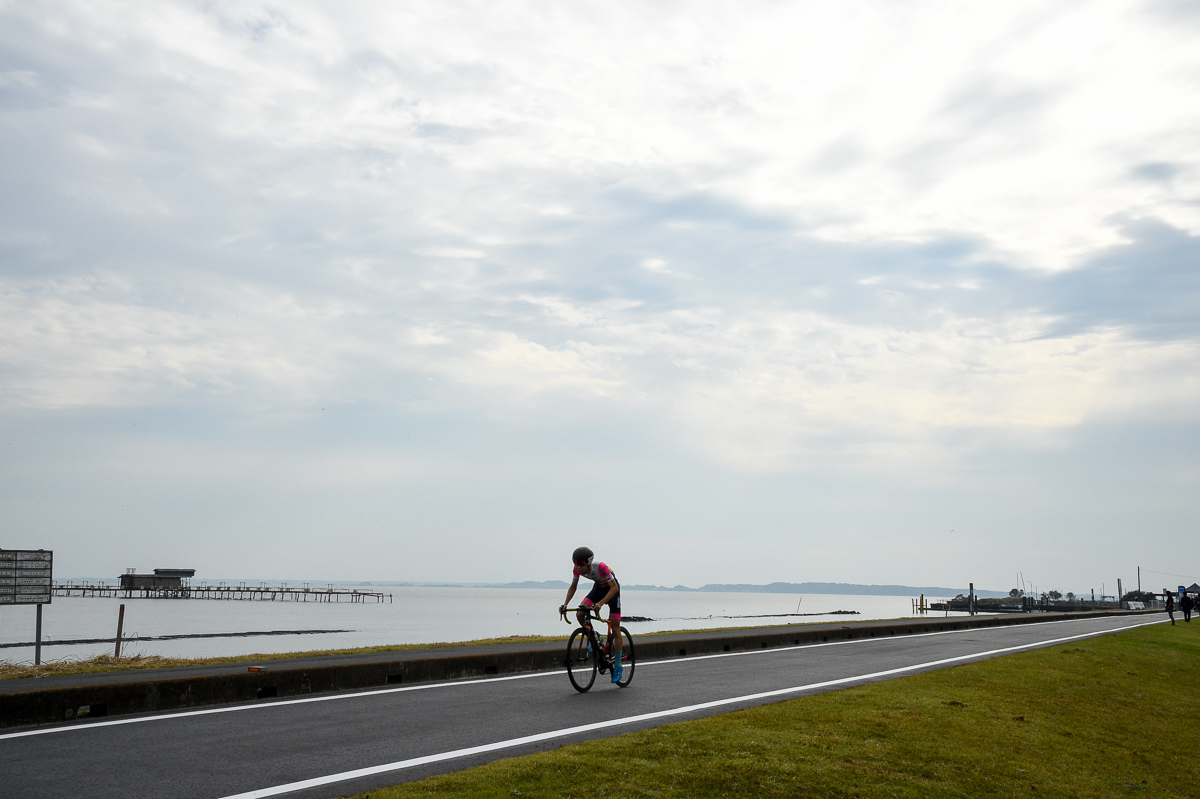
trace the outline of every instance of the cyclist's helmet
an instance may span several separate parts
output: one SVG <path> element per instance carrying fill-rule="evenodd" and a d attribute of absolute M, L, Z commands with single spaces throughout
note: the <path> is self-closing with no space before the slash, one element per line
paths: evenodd
<path fill-rule="evenodd" d="M 572 560 L 576 562 L 584 561 L 590 566 L 595 555 L 589 547 L 579 547 L 572 553 Z"/>

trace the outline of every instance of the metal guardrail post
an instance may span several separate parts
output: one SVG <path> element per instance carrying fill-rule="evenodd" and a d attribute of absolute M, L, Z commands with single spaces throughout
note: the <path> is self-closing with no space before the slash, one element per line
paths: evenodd
<path fill-rule="evenodd" d="M 125 609 L 125 605 L 121 603 L 119 610 L 118 622 L 115 643 L 114 658 L 119 659 L 121 656 L 121 648 L 123 629 L 123 621 Z"/>

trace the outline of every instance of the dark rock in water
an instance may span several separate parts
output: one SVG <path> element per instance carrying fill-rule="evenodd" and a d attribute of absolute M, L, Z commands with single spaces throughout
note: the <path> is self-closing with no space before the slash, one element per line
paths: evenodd
<path fill-rule="evenodd" d="M 621 620 L 623 622 L 652 622 L 655 620 L 649 617 L 626 615 L 622 615 Z"/>
<path fill-rule="evenodd" d="M 859 611 L 847 610 L 837 610 L 831 612 L 827 615 L 860 615 Z"/>

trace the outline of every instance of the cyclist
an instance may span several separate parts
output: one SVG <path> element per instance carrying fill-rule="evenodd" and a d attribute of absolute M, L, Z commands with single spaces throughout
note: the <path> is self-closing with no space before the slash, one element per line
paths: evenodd
<path fill-rule="evenodd" d="M 564 613 L 576 591 L 580 576 L 593 580 L 594 585 L 586 598 L 581 601 L 577 617 L 581 625 L 585 623 L 588 615 L 588 609 L 594 606 L 598 609 L 605 604 L 609 604 L 610 612 L 608 621 L 610 630 L 616 625 L 616 632 L 613 636 L 614 664 L 612 671 L 612 682 L 617 683 L 623 675 L 622 658 L 622 637 L 620 633 L 619 623 L 621 615 L 620 600 L 620 587 L 614 572 L 604 563 L 594 563 L 594 553 L 589 547 L 579 547 L 572 553 L 572 560 L 574 565 L 572 581 L 563 604 L 560 608 L 560 613 Z"/>

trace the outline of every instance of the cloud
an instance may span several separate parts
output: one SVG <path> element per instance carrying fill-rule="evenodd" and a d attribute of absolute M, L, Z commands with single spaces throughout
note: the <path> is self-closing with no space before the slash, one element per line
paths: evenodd
<path fill-rule="evenodd" d="M 1180 166 L 1168 163 L 1157 162 L 1139 164 L 1134 167 L 1132 171 L 1133 176 L 1140 179 L 1151 181 L 1169 181 L 1184 170 Z"/>
<path fill-rule="evenodd" d="M 199 164 L 186 183 L 212 182 L 212 189 L 277 204 L 317 194 L 373 196 L 436 227 L 470 209 L 499 218 L 560 202 L 555 179 L 664 182 L 790 218 L 831 240 L 930 239 L 947 230 L 982 239 L 1028 265 L 1062 268 L 1117 240 L 1107 220 L 1125 207 L 1124 187 L 1088 165 L 1125 160 L 1129 171 L 1157 151 L 1192 169 L 1197 155 L 1178 146 L 1196 129 L 1191 48 L 1133 2 L 1051 10 L 1033 5 L 946 11 L 933 20 L 908 7 L 870 15 L 767 4 L 739 15 L 658 9 L 631 30 L 625 10 L 604 21 L 564 14 L 519 27 L 508 12 L 477 13 L 449 4 L 431 13 L 350 5 L 334 19 L 318 10 L 247 5 L 168 6 L 132 21 L 102 7 L 63 3 L 31 18 L 12 8 L 7 73 L 44 88 L 39 101 L 49 117 L 23 119 L 26 125 L 54 124 L 125 160 L 123 174 L 140 174 L 146 191 L 170 195 L 165 177 Z M 1200 225 L 1185 203 L 1161 194 L 1139 210 L 1193 233 Z M 140 186 L 92 181 L 78 188 L 114 199 Z"/>
<path fill-rule="evenodd" d="M 1196 340 L 1200 335 L 1200 268 L 1200 237 L 1187 234 L 1151 218 L 1128 223 L 1122 231 L 1129 241 L 1098 254 L 1079 269 L 1056 276 L 1046 282 L 1048 311 L 1062 313 L 1064 324 L 1075 328 L 1109 326 L 1129 330 L 1136 338 Z"/>
<path fill-rule="evenodd" d="M 1196 423 L 1200 132 L 1195 39 L 1156 4 L 1117 1 L 1067 6 L 878 4 L 610 5 L 598 16 L 585 7 L 342 4 L 338 7 L 165 3 L 135 15 L 119 4 L 54 1 L 0 8 L 0 423 L 17 430 L 36 418 L 64 442 L 87 425 L 160 413 L 166 427 L 211 429 L 221 443 L 201 459 L 215 471 L 251 475 L 273 456 L 303 465 L 279 479 L 311 482 L 331 447 L 368 465 L 350 473 L 383 488 L 393 474 L 428 516 L 413 475 L 492 477 L 513 450 L 562 498 L 627 473 L 639 488 L 673 474 L 707 474 L 710 488 L 749 475 L 754 502 L 708 505 L 698 521 L 732 519 L 763 503 L 790 517 L 788 474 L 870 475 L 883 494 L 963 465 L 983 474 L 988 452 L 1047 453 L 1109 426 Z M 316 408 L 337 408 L 359 420 L 331 433 Z M 396 455 L 416 429 L 436 430 L 426 451 Z M 244 435 L 270 452 L 233 470 Z M 508 485 L 495 484 L 495 506 L 513 530 Z M 672 513 L 693 514 L 682 487 Z"/>
<path fill-rule="evenodd" d="M 176 289 L 188 302 L 171 307 L 149 284 L 109 276 L 39 288 L 36 280 L 6 294 L 8 404 L 43 408 L 171 402 L 203 395 L 218 403 L 280 403 L 297 409 L 328 395 L 350 402 L 426 405 L 430 398 L 457 413 L 521 426 L 577 414 L 634 415 L 670 433 L 679 446 L 730 468 L 772 472 L 836 458 L 902 463 L 906 452 L 926 448 L 952 430 L 1058 430 L 1100 419 L 1154 413 L 1192 414 L 1197 387 L 1188 377 L 1197 354 L 1196 238 L 1148 220 L 1125 228 L 1129 240 L 1068 273 L 1030 272 L 989 261 L 984 242 L 950 237 L 925 243 L 861 245 L 820 241 L 785 221 L 711 196 L 661 197 L 578 186 L 572 193 L 578 212 L 569 219 L 536 215 L 485 250 L 422 248 L 402 257 L 323 262 L 324 248 L 287 248 L 277 262 L 225 287 L 213 286 L 208 271 L 186 269 Z M 652 264 L 681 264 L 690 280 L 646 266 L 645 252 L 662 253 Z M 434 386 L 412 387 L 430 376 Z"/>

